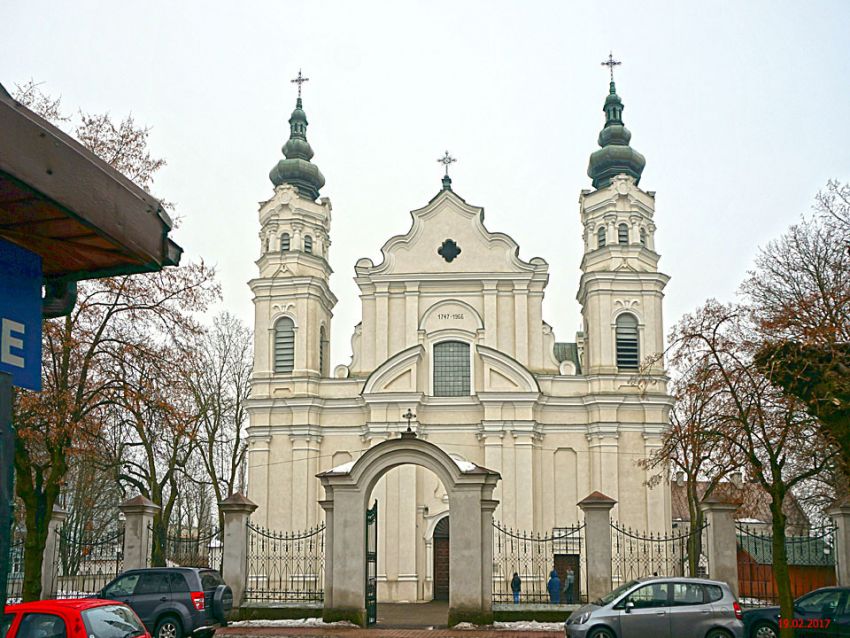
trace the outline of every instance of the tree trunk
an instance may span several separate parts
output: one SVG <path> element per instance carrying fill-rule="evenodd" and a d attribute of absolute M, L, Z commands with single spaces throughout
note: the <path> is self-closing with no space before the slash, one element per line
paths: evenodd
<path fill-rule="evenodd" d="M 33 492 L 25 497 L 19 493 L 25 505 L 25 520 L 26 536 L 24 542 L 24 576 L 22 586 L 22 602 L 40 600 L 42 585 L 41 578 L 45 547 L 49 530 L 50 518 L 49 511 L 52 515 L 53 504 L 48 508 L 46 495 Z M 55 557 L 51 556 L 47 560 L 53 561 Z"/>
<path fill-rule="evenodd" d="M 793 619 L 793 608 L 794 602 L 791 587 L 786 548 L 786 536 L 785 532 L 786 518 L 782 508 L 783 498 L 774 492 L 770 506 L 772 517 L 772 551 L 773 557 L 772 568 L 778 596 L 781 619 Z M 780 638 L 793 638 L 794 634 L 793 628 L 789 626 L 780 628 Z"/>
<path fill-rule="evenodd" d="M 702 551 L 701 535 L 701 531 L 704 521 L 704 515 L 699 506 L 700 504 L 697 492 L 697 486 L 696 477 L 693 481 L 689 478 L 687 484 L 687 493 L 690 521 L 689 535 L 687 541 L 689 576 L 694 577 L 698 575 L 699 558 Z"/>

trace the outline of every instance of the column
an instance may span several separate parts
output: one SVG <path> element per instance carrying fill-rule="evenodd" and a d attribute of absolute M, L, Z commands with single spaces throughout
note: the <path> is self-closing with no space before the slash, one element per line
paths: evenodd
<path fill-rule="evenodd" d="M 55 598 L 58 588 L 57 557 L 57 551 L 59 543 L 59 532 L 62 524 L 68 517 L 67 512 L 55 504 L 48 527 L 48 532 L 43 555 L 41 581 L 41 599 Z"/>
<path fill-rule="evenodd" d="M 375 349 L 376 365 L 383 363 L 388 357 L 389 306 L 388 301 L 389 292 L 386 283 L 375 292 L 376 302 L 375 318 L 376 333 L 375 337 L 376 341 Z"/>
<path fill-rule="evenodd" d="M 320 436 L 307 433 L 300 433 L 289 436 L 292 448 L 292 483 L 291 487 L 292 519 L 292 526 L 294 530 L 303 531 L 315 524 L 318 516 L 317 501 L 317 481 L 315 477 L 318 471 L 318 456 L 320 452 Z"/>
<path fill-rule="evenodd" d="M 223 540 L 222 575 L 225 582 L 231 587 L 233 594 L 233 605 L 236 609 L 241 606 L 248 575 L 248 520 L 251 514 L 257 509 L 257 505 L 240 493 L 235 493 L 219 503 L 219 508 L 223 516 Z"/>
<path fill-rule="evenodd" d="M 119 508 L 125 517 L 123 559 L 123 570 L 144 568 L 148 566 L 151 543 L 151 528 L 155 514 L 160 508 L 144 496 L 139 495 L 122 503 Z"/>
<path fill-rule="evenodd" d="M 404 296 L 405 310 L 405 335 L 404 348 L 411 347 L 417 343 L 418 325 L 419 318 L 418 315 L 418 283 L 406 283 Z"/>
<path fill-rule="evenodd" d="M 498 330 L 497 297 L 496 282 L 484 282 L 483 297 L 484 295 L 484 322 L 485 336 L 484 345 L 494 348 L 498 348 Z"/>
<path fill-rule="evenodd" d="M 522 365 L 529 366 L 529 356 L 528 343 L 529 339 L 528 294 L 527 288 L 523 288 L 514 290 L 515 318 L 515 357 Z"/>
<path fill-rule="evenodd" d="M 516 515 L 515 524 L 517 528 L 530 531 L 534 530 L 533 508 L 534 464 L 533 453 L 534 437 L 533 433 L 513 431 L 514 445 L 515 479 L 514 483 L 515 493 Z"/>
<path fill-rule="evenodd" d="M 706 522 L 708 526 L 706 530 L 706 549 L 709 565 L 709 577 L 715 580 L 725 581 L 737 598 L 738 593 L 737 542 L 734 515 L 740 504 L 724 502 L 714 497 L 710 497 L 701 503 L 701 509 L 706 515 Z"/>
<path fill-rule="evenodd" d="M 612 559 L 610 513 L 617 501 L 596 490 L 577 504 L 584 514 L 585 524 L 584 530 L 588 599 L 593 600 L 606 594 L 612 589 Z"/>
<path fill-rule="evenodd" d="M 501 430 L 503 424 L 499 423 L 494 426 L 499 429 L 495 431 L 489 430 L 490 425 L 484 425 L 484 431 L 478 435 L 484 446 L 484 467 L 501 474 L 503 469 L 502 450 L 504 432 Z M 494 498 L 500 502 L 502 499 L 502 482 L 500 481 L 497 485 L 494 491 Z"/>
<path fill-rule="evenodd" d="M 836 528 L 835 533 L 835 560 L 837 584 L 841 586 L 850 586 L 850 496 L 827 511 Z"/>

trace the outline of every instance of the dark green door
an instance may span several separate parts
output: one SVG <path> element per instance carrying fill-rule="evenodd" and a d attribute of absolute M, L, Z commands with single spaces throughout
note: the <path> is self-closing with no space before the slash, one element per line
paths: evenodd
<path fill-rule="evenodd" d="M 375 625 L 377 618 L 377 528 L 378 504 L 376 500 L 374 505 L 366 511 L 366 580 L 365 595 L 367 626 Z"/>

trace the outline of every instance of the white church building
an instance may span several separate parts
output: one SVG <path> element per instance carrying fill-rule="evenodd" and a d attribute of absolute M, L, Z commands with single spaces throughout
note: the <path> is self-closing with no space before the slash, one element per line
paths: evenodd
<path fill-rule="evenodd" d="M 638 380 L 638 366 L 663 349 L 662 301 L 668 276 L 659 271 L 655 240 L 654 193 L 638 187 L 645 158 L 629 146 L 631 134 L 622 123 L 623 106 L 612 80 L 604 108 L 605 124 L 587 170 L 593 187 L 578 196 L 585 245 L 576 289 L 584 326 L 572 342 L 558 342 L 541 309 L 550 271 L 545 259 L 526 259 L 507 229 L 487 229 L 483 210 L 455 192 L 448 174 L 433 199 L 414 212 L 408 233 L 386 240 L 380 264 L 364 257 L 353 266 L 362 304 L 362 321 L 353 328 L 351 364 L 329 368 L 329 345 L 336 297 L 330 288 L 331 202 L 318 194 L 325 182 L 306 137 L 307 120 L 300 96 L 290 119 L 291 136 L 270 176 L 275 192 L 260 208 L 258 276 L 250 281 L 255 307 L 255 353 L 250 404 L 248 497 L 260 506 L 252 519 L 267 528 L 299 531 L 323 522 L 323 489 L 315 475 L 357 459 L 367 449 L 410 428 L 458 459 L 500 472 L 495 519 L 507 527 L 544 533 L 582 521 L 577 502 L 596 490 L 618 501 L 611 515 L 622 524 L 642 530 L 667 531 L 671 522 L 670 486 L 647 487 L 647 474 L 636 463 L 658 448 L 672 403 L 661 364 Z M 442 597 L 447 583 L 446 539 L 451 513 L 446 492 L 434 473 L 415 466 L 401 466 L 385 474 L 371 496 L 379 502 L 378 595 L 382 601 L 416 601 Z"/>

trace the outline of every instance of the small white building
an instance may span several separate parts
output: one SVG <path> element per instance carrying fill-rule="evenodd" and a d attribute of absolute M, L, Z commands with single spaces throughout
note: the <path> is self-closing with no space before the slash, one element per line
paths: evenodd
<path fill-rule="evenodd" d="M 319 194 L 324 182 L 306 138 L 307 121 L 300 96 L 290 119 L 291 136 L 283 148 L 285 157 L 270 172 L 275 194 L 260 206 L 258 277 L 250 281 L 255 307 L 255 356 L 250 405 L 249 497 L 260 506 L 253 519 L 267 528 L 302 530 L 322 522 L 318 473 L 354 460 L 366 449 L 407 429 L 406 411 L 416 413 L 409 426 L 419 435 L 455 456 L 501 473 L 495 518 L 507 527 L 546 533 L 581 521 L 577 501 L 597 490 L 617 500 L 612 516 L 633 529 L 662 531 L 671 527 L 670 486 L 646 487 L 646 472 L 636 464 L 659 446 L 671 404 L 660 363 L 638 384 L 638 364 L 663 349 L 662 299 L 668 276 L 659 271 L 655 242 L 654 193 L 638 187 L 645 159 L 628 145 L 630 134 L 622 122 L 622 104 L 612 81 L 605 105 L 606 122 L 588 170 L 594 189 L 580 193 L 579 212 L 584 230 L 584 252 L 576 290 L 584 323 L 574 342 L 558 342 L 541 310 L 550 270 L 544 258 L 525 258 L 510 235 L 484 227 L 484 210 L 455 193 L 448 175 L 432 200 L 415 212 L 408 233 L 387 239 L 378 265 L 365 258 L 355 263 L 355 280 L 361 290 L 362 320 L 353 330 L 351 363 L 330 369 L 329 346 L 335 297 L 330 288 L 331 203 Z M 429 600 L 445 590 L 448 498 L 436 475 L 422 468 L 403 466 L 389 471 L 372 492 L 379 503 L 379 600 Z"/>

